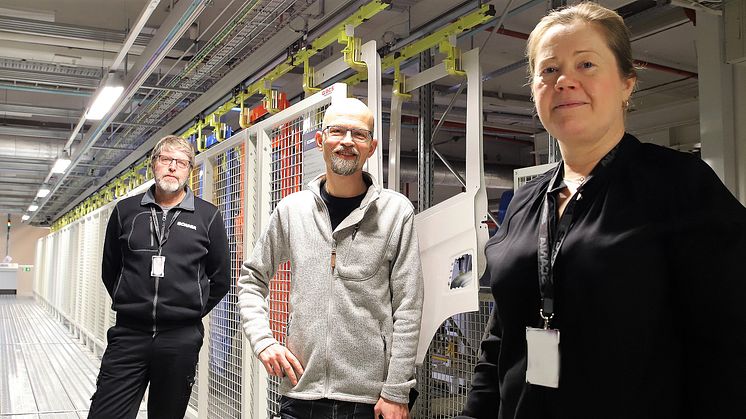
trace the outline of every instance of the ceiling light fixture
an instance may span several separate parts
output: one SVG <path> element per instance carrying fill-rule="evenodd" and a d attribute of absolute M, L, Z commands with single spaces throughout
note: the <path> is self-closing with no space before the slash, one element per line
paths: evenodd
<path fill-rule="evenodd" d="M 26 214 L 24 214 L 21 219 L 23 220 L 21 221 L 26 221 L 30 219 L 30 216 Z"/>
<path fill-rule="evenodd" d="M 99 91 L 90 107 L 86 113 L 85 118 L 89 120 L 101 120 L 111 109 L 118 98 L 122 95 L 124 88 L 122 80 L 116 72 L 109 72 L 103 86 L 99 88 Z"/>
<path fill-rule="evenodd" d="M 34 204 L 31 204 L 28 208 L 28 210 L 29 212 L 33 212 L 37 210 L 38 209 L 38 205 Z"/>
<path fill-rule="evenodd" d="M 123 86 L 110 86 L 106 85 L 96 97 L 90 109 L 86 113 L 86 119 L 91 120 L 101 120 L 106 115 L 123 92 L 124 88 Z"/>
<path fill-rule="evenodd" d="M 44 198 L 45 197 L 50 193 L 50 189 L 46 188 L 47 187 L 43 187 L 38 190 L 36 197 L 40 198 Z"/>
<path fill-rule="evenodd" d="M 68 168 L 71 163 L 70 159 L 65 157 L 61 157 L 56 160 L 56 161 L 51 171 L 51 173 L 59 174 L 63 174 L 67 168 Z"/>

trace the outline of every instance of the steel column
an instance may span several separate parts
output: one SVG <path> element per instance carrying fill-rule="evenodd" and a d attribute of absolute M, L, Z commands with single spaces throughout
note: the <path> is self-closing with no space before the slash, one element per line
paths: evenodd
<path fill-rule="evenodd" d="M 431 206 L 433 197 L 433 149 L 431 140 L 433 129 L 432 123 L 433 119 L 433 103 L 434 99 L 433 94 L 432 84 L 427 84 L 419 88 L 419 109 L 418 132 L 418 212 L 423 211 Z M 420 54 L 419 58 L 420 62 L 420 73 L 432 67 L 433 63 L 433 59 L 430 49 Z"/>

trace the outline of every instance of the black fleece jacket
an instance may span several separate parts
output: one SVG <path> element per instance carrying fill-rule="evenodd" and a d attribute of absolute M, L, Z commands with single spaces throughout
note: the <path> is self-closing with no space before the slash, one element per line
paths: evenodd
<path fill-rule="evenodd" d="M 124 199 L 116 204 L 108 222 L 105 239 L 102 264 L 102 280 L 112 300 L 112 309 L 117 312 L 117 325 L 154 332 L 198 323 L 228 292 L 230 285 L 230 261 L 227 237 L 221 213 L 214 205 L 195 197 L 188 187 L 185 199 L 167 213 L 166 223 L 171 225 L 168 238 L 163 245 L 160 255 L 165 256 L 164 278 L 151 277 L 151 258 L 158 253 L 158 240 L 154 234 L 151 209 L 155 209 L 159 226 L 163 226 L 163 211 L 153 200 L 154 186 L 145 193 Z M 180 210 L 177 219 L 172 223 L 176 210 Z"/>

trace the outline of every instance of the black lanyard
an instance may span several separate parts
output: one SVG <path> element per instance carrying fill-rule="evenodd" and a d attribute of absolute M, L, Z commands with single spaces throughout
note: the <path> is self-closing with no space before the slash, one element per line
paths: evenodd
<path fill-rule="evenodd" d="M 540 291 L 542 299 L 541 303 L 540 314 L 544 321 L 544 328 L 548 328 L 549 322 L 554 315 L 554 300 L 555 296 L 554 289 L 555 284 L 553 271 L 557 256 L 571 227 L 576 205 L 581 195 L 581 187 L 568 203 L 556 229 L 550 229 L 550 213 L 554 219 L 556 212 L 555 198 L 550 196 L 555 181 L 551 181 L 544 197 L 540 219 L 538 238 L 538 267 Z"/>
<path fill-rule="evenodd" d="M 174 224 L 181 211 L 180 209 L 177 209 L 174 214 L 169 223 L 164 222 L 162 228 L 159 228 L 158 216 L 157 216 L 155 208 L 151 206 L 151 220 L 153 224 L 154 228 L 154 235 L 158 243 L 158 255 L 161 256 L 161 251 L 168 238 L 171 226 Z M 164 215 L 167 214 L 164 210 Z"/>
<path fill-rule="evenodd" d="M 568 203 L 555 229 L 550 229 L 550 214 L 552 220 L 556 219 L 557 210 L 555 205 L 556 201 L 553 195 L 558 176 L 564 172 L 564 167 L 559 168 L 548 185 L 543 201 L 538 234 L 538 246 L 537 251 L 538 263 L 539 288 L 541 295 L 541 302 L 540 315 L 544 321 L 544 328 L 548 328 L 550 320 L 554 317 L 555 284 L 554 269 L 557 256 L 572 226 L 577 204 L 582 198 L 582 193 L 586 184 L 593 178 L 602 174 L 614 159 L 621 143 L 621 141 L 605 155 L 579 187 Z"/>

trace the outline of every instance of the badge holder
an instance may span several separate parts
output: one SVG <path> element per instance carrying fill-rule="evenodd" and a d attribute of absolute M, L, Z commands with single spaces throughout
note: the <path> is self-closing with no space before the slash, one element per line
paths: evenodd
<path fill-rule="evenodd" d="M 165 256 L 157 255 L 153 255 L 151 261 L 151 276 L 153 277 L 160 278 L 164 277 Z"/>
<path fill-rule="evenodd" d="M 559 376 L 560 356 L 559 352 L 560 330 L 549 328 L 549 323 L 553 316 L 553 314 L 546 316 L 542 308 L 539 313 L 544 321 L 544 328 L 538 328 L 526 327 L 527 353 L 527 361 L 526 382 L 531 384 L 554 388 L 558 388 L 559 384 Z"/>

